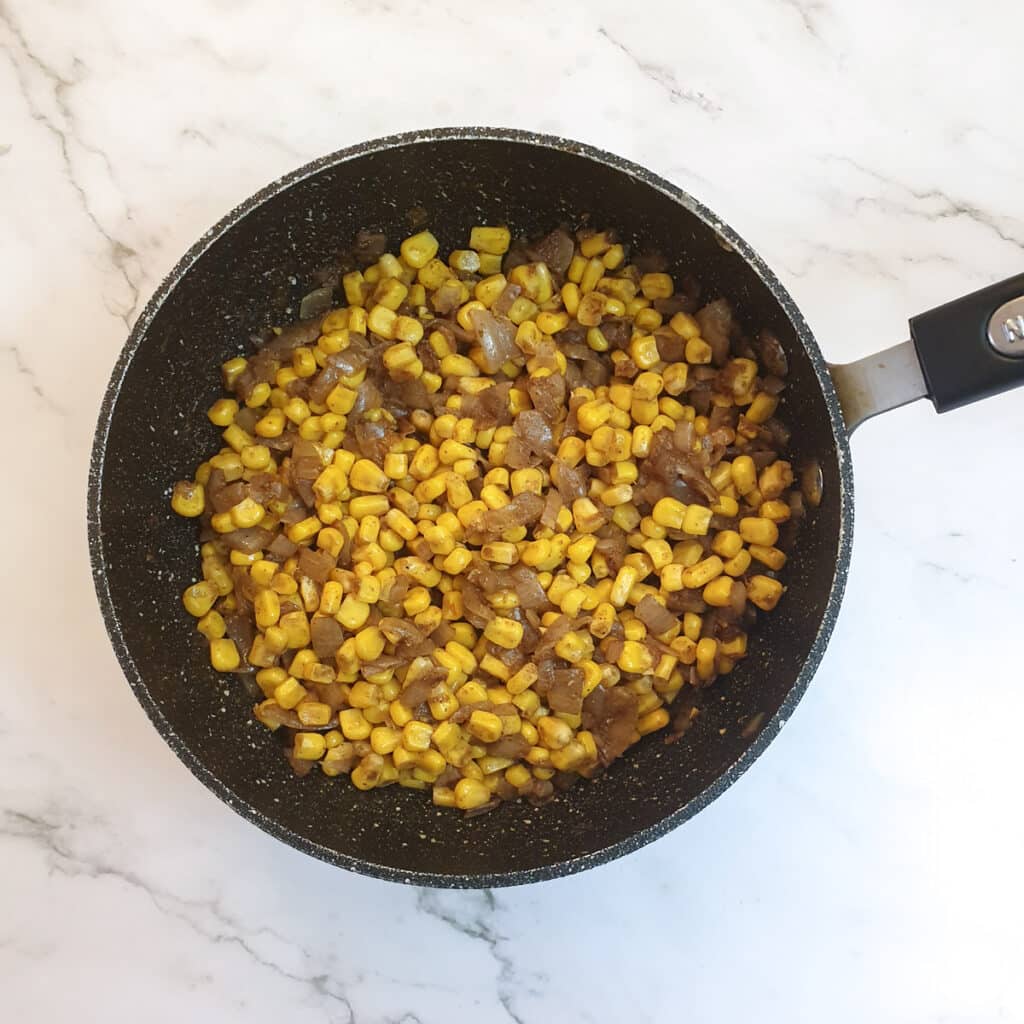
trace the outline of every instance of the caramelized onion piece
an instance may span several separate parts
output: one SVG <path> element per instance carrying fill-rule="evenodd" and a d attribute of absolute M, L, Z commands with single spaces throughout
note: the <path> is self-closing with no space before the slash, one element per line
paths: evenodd
<path fill-rule="evenodd" d="M 469 313 L 481 354 L 481 368 L 487 373 L 497 373 L 505 363 L 515 355 L 519 355 L 519 351 L 515 344 L 516 326 L 505 317 L 497 317 L 487 309 L 474 309 Z"/>
<path fill-rule="evenodd" d="M 700 327 L 701 335 L 710 346 L 712 351 L 712 361 L 715 366 L 722 366 L 728 357 L 731 336 L 734 326 L 733 312 L 726 299 L 718 298 L 697 311 L 696 318 Z"/>
<path fill-rule="evenodd" d="M 652 634 L 663 634 L 678 624 L 678 618 L 651 595 L 647 593 L 636 606 L 635 612 L 637 616 L 647 627 Z"/>

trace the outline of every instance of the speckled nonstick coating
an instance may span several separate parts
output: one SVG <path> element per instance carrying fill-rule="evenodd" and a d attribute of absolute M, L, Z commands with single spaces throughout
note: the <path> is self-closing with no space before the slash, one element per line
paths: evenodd
<path fill-rule="evenodd" d="M 139 319 L 114 369 L 100 412 L 90 467 L 88 525 L 94 580 L 111 641 L 131 687 L 161 734 L 191 771 L 233 809 L 282 841 L 331 863 L 385 879 L 443 887 L 486 887 L 519 884 L 576 872 L 635 850 L 693 816 L 737 779 L 774 738 L 805 690 L 824 652 L 844 589 L 852 535 L 852 476 L 847 439 L 835 391 L 817 344 L 785 289 L 748 245 L 693 198 L 642 167 L 573 141 L 504 129 L 439 129 L 390 137 L 328 155 L 275 182 L 234 210 L 194 245 L 160 286 Z M 650 735 L 594 782 L 584 782 L 541 808 L 518 802 L 472 819 L 432 805 L 428 794 L 393 787 L 368 793 L 318 773 L 295 779 L 271 734 L 251 718 L 252 699 L 234 677 L 216 675 L 179 595 L 198 572 L 195 525 L 170 513 L 169 485 L 190 473 L 219 441 L 204 412 L 217 393 L 220 362 L 245 349 L 250 332 L 294 318 L 295 301 L 310 288 L 311 275 L 362 228 L 383 229 L 395 243 L 409 232 L 409 210 L 423 206 L 444 251 L 464 245 L 474 223 L 509 223 L 514 232 L 538 232 L 585 215 L 673 258 L 673 270 L 696 273 L 708 296 L 727 295 L 749 327 L 772 327 L 787 348 L 792 370 L 782 410 L 793 430 L 794 458 L 815 454 L 823 465 L 824 498 L 786 568 L 789 593 L 751 639 L 752 654 L 715 687 L 695 727 L 676 745 Z M 761 732 L 744 737 L 741 723 L 763 711 Z"/>

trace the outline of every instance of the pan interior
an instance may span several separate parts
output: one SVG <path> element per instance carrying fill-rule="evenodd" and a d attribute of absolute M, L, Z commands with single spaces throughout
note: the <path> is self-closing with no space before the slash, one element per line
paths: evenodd
<path fill-rule="evenodd" d="M 706 213 L 652 177 L 579 147 L 526 138 L 444 137 L 442 133 L 326 159 L 260 195 L 186 257 L 140 321 L 108 395 L 109 433 L 101 419 L 91 505 L 93 548 L 108 625 L 129 678 L 154 721 L 190 767 L 234 807 L 276 835 L 316 855 L 372 874 L 457 885 L 514 882 L 570 871 L 640 845 L 706 802 L 751 744 L 763 744 L 806 684 L 800 668 L 820 654 L 819 629 L 839 597 L 832 590 L 844 546 L 842 461 L 822 384 L 820 356 L 810 357 L 786 299 L 739 251 L 723 246 Z M 179 596 L 199 571 L 194 524 L 171 514 L 167 498 L 173 481 L 187 477 L 219 441 L 204 412 L 218 394 L 218 365 L 244 349 L 253 330 L 294 319 L 298 298 L 313 286 L 313 275 L 362 228 L 383 229 L 395 247 L 415 222 L 420 210 L 445 251 L 466 245 L 473 224 L 509 223 L 514 234 L 543 232 L 563 221 L 616 227 L 629 243 L 667 255 L 674 273 L 690 272 L 702 282 L 707 297 L 728 296 L 748 328 L 769 327 L 782 339 L 792 371 L 781 413 L 793 429 L 793 459 L 818 456 L 825 475 L 825 496 L 787 568 L 788 595 L 752 637 L 750 656 L 716 686 L 694 728 L 676 745 L 651 735 L 595 782 L 581 784 L 544 807 L 514 804 L 473 820 L 431 805 L 428 794 L 392 788 L 367 794 L 315 772 L 304 781 L 294 778 L 271 735 L 251 719 L 252 699 L 235 679 L 215 674 Z M 756 715 L 764 715 L 763 736 L 743 727 Z"/>

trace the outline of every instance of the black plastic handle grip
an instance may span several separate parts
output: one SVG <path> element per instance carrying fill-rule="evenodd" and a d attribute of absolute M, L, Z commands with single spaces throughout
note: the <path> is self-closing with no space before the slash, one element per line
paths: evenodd
<path fill-rule="evenodd" d="M 910 320 L 911 335 L 929 393 L 937 411 L 941 413 L 1024 384 L 1024 273 L 931 310 Z"/>

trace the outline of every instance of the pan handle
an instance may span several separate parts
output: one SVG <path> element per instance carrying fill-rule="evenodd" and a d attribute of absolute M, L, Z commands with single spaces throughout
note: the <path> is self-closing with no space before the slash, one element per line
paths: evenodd
<path fill-rule="evenodd" d="M 1024 384 L 1024 273 L 916 316 L 910 320 L 911 340 L 858 361 L 831 367 L 849 433 L 872 416 L 923 397 L 930 398 L 939 414 Z"/>

